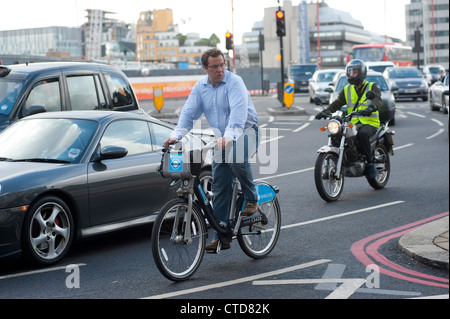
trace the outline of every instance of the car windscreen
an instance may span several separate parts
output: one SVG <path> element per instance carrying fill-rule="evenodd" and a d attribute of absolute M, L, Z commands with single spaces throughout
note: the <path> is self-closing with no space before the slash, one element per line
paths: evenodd
<path fill-rule="evenodd" d="M 291 75 L 310 75 L 314 74 L 317 68 L 315 65 L 292 65 L 290 69 Z"/>
<path fill-rule="evenodd" d="M 10 114 L 22 88 L 22 82 L 20 81 L 11 80 L 3 78 L 0 78 L 0 114 L 6 115 Z"/>
<path fill-rule="evenodd" d="M 418 70 L 414 68 L 408 68 L 400 67 L 398 68 L 394 68 L 389 71 L 389 78 L 396 78 L 394 79 L 403 78 L 423 78 L 423 77 L 419 70 Z"/>
<path fill-rule="evenodd" d="M 98 126 L 97 122 L 89 120 L 78 119 L 38 118 L 40 119 L 26 118 L 14 124 L 0 133 L 0 161 L 27 161 L 42 162 L 65 163 L 76 163 L 81 159 L 90 143 L 93 136 Z"/>
<path fill-rule="evenodd" d="M 375 75 L 369 75 L 366 77 L 366 81 L 370 83 L 371 82 L 375 82 L 380 87 L 381 91 L 389 91 L 389 89 L 388 85 L 383 76 Z M 338 80 L 336 91 L 340 92 L 348 83 L 347 78 L 343 76 Z"/>

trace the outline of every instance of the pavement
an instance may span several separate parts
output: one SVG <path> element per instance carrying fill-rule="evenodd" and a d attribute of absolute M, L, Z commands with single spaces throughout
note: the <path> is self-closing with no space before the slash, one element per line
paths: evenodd
<path fill-rule="evenodd" d="M 449 270 L 449 216 L 428 223 L 407 233 L 400 238 L 398 244 L 399 249 L 414 260 L 432 267 L 436 268 Z M 167 105 L 159 111 L 152 109 L 148 113 L 154 117 L 172 122 L 177 122 L 178 118 L 183 102 L 176 103 Z M 301 107 L 293 105 L 289 107 L 270 107 L 266 108 L 266 112 L 270 115 L 274 116 L 293 115 L 307 115 L 308 113 Z M 145 102 L 150 103 L 150 101 Z"/>
<path fill-rule="evenodd" d="M 449 270 L 449 216 L 428 223 L 403 235 L 398 242 L 399 249 L 415 260 L 432 267 Z"/>

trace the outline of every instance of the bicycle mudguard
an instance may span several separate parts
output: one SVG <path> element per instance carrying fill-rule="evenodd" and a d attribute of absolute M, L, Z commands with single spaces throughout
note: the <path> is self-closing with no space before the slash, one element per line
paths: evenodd
<path fill-rule="evenodd" d="M 274 200 L 275 196 L 279 192 L 279 188 L 277 186 L 273 186 L 263 181 L 261 181 L 256 183 L 256 185 L 258 196 L 258 205 L 267 202 Z"/>

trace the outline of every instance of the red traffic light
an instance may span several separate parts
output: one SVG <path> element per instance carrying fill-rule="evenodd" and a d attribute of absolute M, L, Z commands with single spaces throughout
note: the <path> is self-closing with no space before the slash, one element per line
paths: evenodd
<path fill-rule="evenodd" d="M 230 32 L 226 32 L 226 38 L 231 38 L 231 33 Z"/>
<path fill-rule="evenodd" d="M 284 12 L 280 10 L 281 11 L 277 11 L 276 14 L 276 18 L 279 19 L 283 19 L 284 17 Z"/>

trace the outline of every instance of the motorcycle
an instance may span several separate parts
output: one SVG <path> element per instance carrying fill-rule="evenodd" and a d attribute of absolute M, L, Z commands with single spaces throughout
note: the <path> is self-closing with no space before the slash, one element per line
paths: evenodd
<path fill-rule="evenodd" d="M 332 202 L 338 200 L 342 193 L 344 184 L 344 177 L 360 177 L 365 176 L 369 184 L 375 189 L 381 189 L 385 187 L 389 179 L 390 173 L 390 160 L 389 155 L 393 156 L 393 139 L 394 131 L 389 131 L 388 122 L 381 124 L 376 133 L 370 138 L 371 152 L 376 172 L 373 176 L 367 173 L 367 160 L 358 151 L 358 146 L 356 137 L 358 126 L 350 122 L 352 118 L 360 114 L 355 111 L 348 113 L 347 106 L 343 106 L 341 109 L 325 118 L 329 120 L 326 128 L 322 126 L 321 131 L 328 130 L 328 144 L 318 149 L 318 156 L 315 165 L 314 175 L 316 188 L 321 198 L 328 202 Z M 366 95 L 368 99 L 373 99 L 375 95 L 374 91 L 369 91 Z M 324 108 L 319 99 L 313 101 Z"/>

